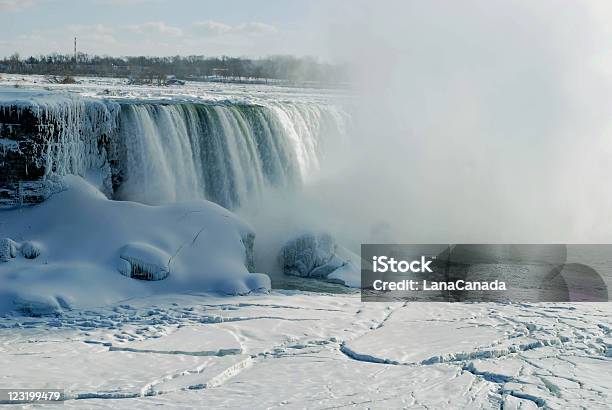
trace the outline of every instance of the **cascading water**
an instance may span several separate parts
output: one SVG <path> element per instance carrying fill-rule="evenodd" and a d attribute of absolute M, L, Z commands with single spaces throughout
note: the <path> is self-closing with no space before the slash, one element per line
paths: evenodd
<path fill-rule="evenodd" d="M 344 118 L 342 112 L 331 106 L 304 104 L 247 105 L 163 104 L 123 104 L 120 117 L 118 142 L 122 177 L 122 182 L 115 197 L 153 204 L 200 198 L 206 198 L 229 208 L 236 208 L 253 195 L 259 195 L 266 186 L 293 188 L 303 183 L 318 170 L 323 147 L 330 136 L 344 137 Z"/>
<path fill-rule="evenodd" d="M 24 123 L 15 131 L 6 131 L 7 138 L 2 144 L 2 160 L 15 164 L 12 169 L 23 169 L 22 173 L 0 174 L 0 188 L 9 193 L 6 204 L 33 203 L 47 197 L 55 188 L 56 175 L 77 174 L 86 178 L 112 198 L 155 204 L 205 198 L 231 209 L 236 209 L 262 194 L 270 186 L 287 192 L 296 189 L 314 178 L 329 147 L 345 139 L 346 115 L 333 105 L 306 101 L 292 102 L 231 103 L 227 102 L 180 102 L 176 103 L 135 101 L 131 102 L 84 98 L 74 95 L 42 92 L 27 103 L 2 106 L 4 122 Z M 20 118 L 22 114 L 29 115 L 23 122 Z M 34 199 L 23 201 L 25 194 Z"/>

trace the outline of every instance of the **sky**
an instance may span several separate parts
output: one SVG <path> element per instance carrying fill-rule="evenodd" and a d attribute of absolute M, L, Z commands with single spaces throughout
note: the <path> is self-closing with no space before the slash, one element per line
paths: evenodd
<path fill-rule="evenodd" d="M 314 22 L 325 0 L 271 0 L 261 1 L 239 0 L 72 0 L 0 0 L 0 56 L 6 56 L 18 52 L 21 56 L 38 55 L 42 53 L 72 53 L 74 36 L 78 37 L 78 50 L 89 54 L 112 55 L 197 55 L 264 56 L 276 54 L 308 55 L 328 59 L 328 54 L 320 38 L 322 31 Z"/>

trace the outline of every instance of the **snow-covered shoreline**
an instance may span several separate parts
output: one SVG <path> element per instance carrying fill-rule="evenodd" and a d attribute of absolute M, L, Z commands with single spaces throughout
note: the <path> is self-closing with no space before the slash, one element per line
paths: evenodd
<path fill-rule="evenodd" d="M 100 77 L 76 77 L 77 84 L 60 84 L 49 82 L 49 76 L 8 74 L 0 73 L 0 86 L 36 89 L 43 91 L 70 92 L 86 97 L 105 99 L 112 99 L 125 102 L 161 102 L 174 103 L 179 102 L 245 104 L 259 104 L 292 102 L 315 103 L 319 104 L 338 102 L 338 98 L 345 99 L 351 92 L 336 89 L 330 90 L 311 88 L 287 87 L 273 85 L 251 84 L 237 84 L 189 81 L 183 86 L 134 85 L 128 84 L 128 80 L 124 78 Z"/>

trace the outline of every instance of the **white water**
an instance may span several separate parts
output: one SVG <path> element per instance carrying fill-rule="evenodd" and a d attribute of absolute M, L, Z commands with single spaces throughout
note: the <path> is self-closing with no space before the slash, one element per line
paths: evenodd
<path fill-rule="evenodd" d="M 318 172 L 326 143 L 345 137 L 344 115 L 333 106 L 289 103 L 266 105 L 209 105 L 188 103 L 184 104 L 128 104 L 122 106 L 118 140 L 123 182 L 115 197 L 153 204 L 167 203 L 198 198 L 206 198 L 229 208 L 235 208 L 246 203 L 251 198 L 260 196 L 267 186 L 291 190 L 304 184 Z"/>
<path fill-rule="evenodd" d="M 0 107 L 5 110 L 16 109 L 18 118 L 26 109 L 35 117 L 40 129 L 39 143 L 36 147 L 33 162 L 44 169 L 44 181 L 51 181 L 55 175 L 77 174 L 85 177 L 114 199 L 130 200 L 150 204 L 163 204 L 187 200 L 205 198 L 228 208 L 236 209 L 243 205 L 254 205 L 251 201 L 262 196 L 270 188 L 290 193 L 316 178 L 321 168 L 321 161 L 329 152 L 329 148 L 346 142 L 346 114 L 334 105 L 320 101 L 294 101 L 287 99 L 280 101 L 187 101 L 178 102 L 133 100 L 129 101 L 81 98 L 73 94 L 9 89 Z"/>

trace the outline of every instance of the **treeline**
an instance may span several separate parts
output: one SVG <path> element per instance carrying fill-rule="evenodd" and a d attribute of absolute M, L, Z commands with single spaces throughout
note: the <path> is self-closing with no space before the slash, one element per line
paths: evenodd
<path fill-rule="evenodd" d="M 310 57 L 300 58 L 289 56 L 275 56 L 257 59 L 226 57 L 184 56 L 162 57 L 136 56 L 121 57 L 101 56 L 78 53 L 77 58 L 73 55 L 53 54 L 22 58 L 17 54 L 0 59 L 0 72 L 23 74 L 34 74 L 64 76 L 98 76 L 121 77 L 153 81 L 173 76 L 179 79 L 192 80 L 218 78 L 223 79 L 264 80 L 268 79 L 301 82 L 337 83 L 344 82 L 344 67 L 320 62 Z"/>

